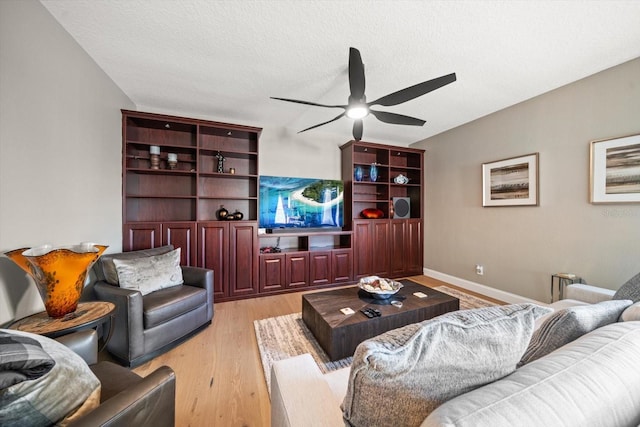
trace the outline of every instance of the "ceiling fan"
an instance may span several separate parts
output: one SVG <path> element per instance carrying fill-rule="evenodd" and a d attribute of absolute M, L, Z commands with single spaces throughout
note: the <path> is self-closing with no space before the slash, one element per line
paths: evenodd
<path fill-rule="evenodd" d="M 392 93 L 370 102 L 366 102 L 364 66 L 358 49 L 351 47 L 349 54 L 349 77 L 350 93 L 347 105 L 327 105 L 306 101 L 276 97 L 271 97 L 272 99 L 314 106 L 330 108 L 341 108 L 345 111 L 330 120 L 307 128 L 297 133 L 301 133 L 327 124 L 346 116 L 354 119 L 353 136 L 355 140 L 361 140 L 363 133 L 363 118 L 371 114 L 379 120 L 386 123 L 393 124 L 419 126 L 424 125 L 425 121 L 417 118 L 389 112 L 371 109 L 370 107 L 375 105 L 386 106 L 394 106 L 412 100 L 457 80 L 454 72 L 450 74 L 420 83 Z"/>

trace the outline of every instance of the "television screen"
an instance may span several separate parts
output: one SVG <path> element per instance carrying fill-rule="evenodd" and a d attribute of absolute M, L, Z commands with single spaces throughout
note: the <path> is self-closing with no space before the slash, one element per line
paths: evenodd
<path fill-rule="evenodd" d="M 259 187 L 259 227 L 274 230 L 296 231 L 296 229 L 341 229 L 343 223 L 344 201 L 344 186 L 342 181 L 336 180 L 271 176 L 260 176 Z"/>

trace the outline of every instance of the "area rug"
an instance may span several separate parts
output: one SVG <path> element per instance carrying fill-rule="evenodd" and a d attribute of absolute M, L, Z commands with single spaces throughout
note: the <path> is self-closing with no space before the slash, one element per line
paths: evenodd
<path fill-rule="evenodd" d="M 270 378 L 271 365 L 276 361 L 308 353 L 312 356 L 322 373 L 326 373 L 338 369 L 350 366 L 353 357 L 346 358 L 332 362 L 316 340 L 301 318 L 301 312 L 254 321 L 254 327 L 267 387 L 270 393 Z M 439 291 L 454 296 L 460 300 L 460 309 L 467 309 L 487 307 L 497 304 L 445 286 L 439 286 L 434 288 Z"/>

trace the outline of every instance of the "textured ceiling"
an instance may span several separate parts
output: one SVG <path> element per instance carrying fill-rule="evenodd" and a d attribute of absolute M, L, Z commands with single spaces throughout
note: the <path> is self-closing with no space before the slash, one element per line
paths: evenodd
<path fill-rule="evenodd" d="M 423 127 L 400 126 L 381 123 L 369 115 L 364 121 L 364 140 L 408 145 L 626 61 L 640 57 L 640 1 L 372 1 L 286 0 L 258 1 L 236 0 L 41 0 L 46 8 L 141 110 L 165 112 L 294 132 L 333 118 L 341 111 L 270 100 L 270 95 L 324 103 L 345 105 L 349 91 L 347 71 L 349 46 L 360 49 L 365 67 L 368 101 L 420 82 L 455 71 L 458 81 L 400 106 L 378 108 L 427 120 Z M 312 131 L 336 136 L 341 143 L 351 138 L 351 119 L 344 118 Z"/>

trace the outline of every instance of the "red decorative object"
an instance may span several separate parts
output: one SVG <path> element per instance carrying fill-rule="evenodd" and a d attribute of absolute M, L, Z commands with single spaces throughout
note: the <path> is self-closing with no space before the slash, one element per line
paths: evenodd
<path fill-rule="evenodd" d="M 360 214 L 363 218 L 370 219 L 377 219 L 382 218 L 384 217 L 384 213 L 382 210 L 373 208 L 368 208 L 363 210 Z"/>

